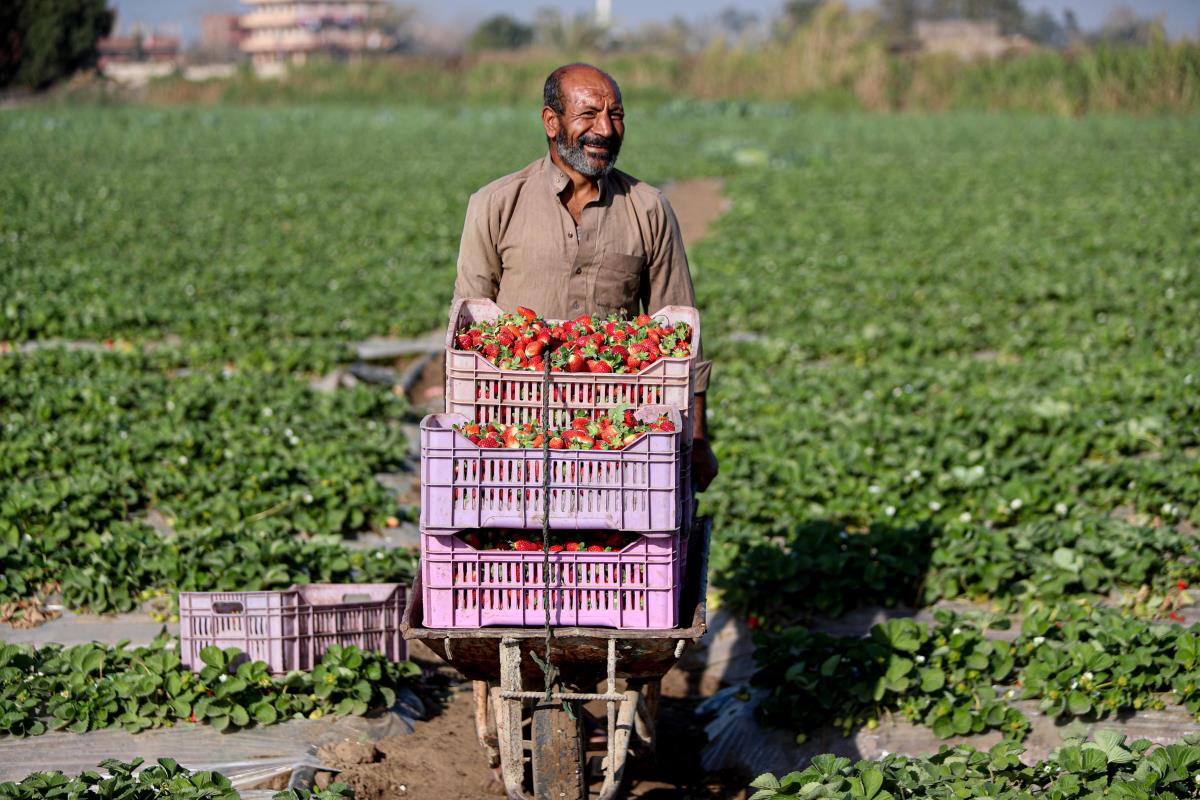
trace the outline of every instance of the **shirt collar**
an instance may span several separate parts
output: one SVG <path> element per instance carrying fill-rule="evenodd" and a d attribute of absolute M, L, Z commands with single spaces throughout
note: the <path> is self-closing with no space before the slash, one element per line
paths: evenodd
<path fill-rule="evenodd" d="M 543 160 L 543 171 L 552 190 L 556 196 L 561 194 L 570 182 L 569 176 L 555 164 L 548 151 Z M 599 193 L 594 203 L 602 203 L 608 194 L 608 183 L 611 172 L 607 175 L 601 176 L 598 182 Z"/>

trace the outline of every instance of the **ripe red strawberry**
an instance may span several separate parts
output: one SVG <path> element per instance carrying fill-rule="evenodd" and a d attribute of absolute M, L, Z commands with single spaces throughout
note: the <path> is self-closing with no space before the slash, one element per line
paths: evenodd
<path fill-rule="evenodd" d="M 525 320 L 530 321 L 537 319 L 537 315 L 536 312 L 522 306 L 517 306 L 517 313 L 521 315 Z"/>
<path fill-rule="evenodd" d="M 658 419 L 658 429 L 664 432 L 673 432 L 676 430 L 674 425 L 667 417 L 663 416 Z"/>
<path fill-rule="evenodd" d="M 494 434 L 489 434 L 477 443 L 480 448 L 499 448 L 502 446 L 500 441 L 496 438 Z"/>
<path fill-rule="evenodd" d="M 634 413 L 631 409 L 627 409 L 624 411 L 623 420 L 624 424 L 629 427 L 635 427 L 637 423 Z"/>
<path fill-rule="evenodd" d="M 513 549 L 517 551 L 524 552 L 541 551 L 541 545 L 526 539 L 517 539 L 513 544 Z"/>
<path fill-rule="evenodd" d="M 594 449 L 595 445 L 595 441 L 593 437 L 582 431 L 572 429 L 564 432 L 563 437 L 569 448 L 577 443 L 585 449 Z"/>
<path fill-rule="evenodd" d="M 566 551 L 571 552 L 577 552 L 583 550 L 583 543 L 579 542 L 568 542 L 565 547 Z"/>
<path fill-rule="evenodd" d="M 574 352 L 569 357 L 567 361 L 567 371 L 574 373 L 588 372 L 589 370 L 586 359 L 579 352 Z"/>
<path fill-rule="evenodd" d="M 551 449 L 563 449 L 566 447 L 564 440 L 561 436 L 551 436 L 548 446 Z"/>
<path fill-rule="evenodd" d="M 653 318 L 646 314 L 641 314 L 636 317 L 634 321 L 637 326 L 642 327 L 649 325 L 653 323 Z"/>
<path fill-rule="evenodd" d="M 484 356 L 490 359 L 494 359 L 499 356 L 500 352 L 499 344 L 494 343 L 490 343 L 484 346 L 483 350 Z"/>
<path fill-rule="evenodd" d="M 496 338 L 497 343 L 505 347 L 511 346 L 514 342 L 514 338 L 508 331 L 501 330 Z"/>
<path fill-rule="evenodd" d="M 605 548 L 600 545 L 591 545 L 586 548 L 586 552 L 604 552 Z"/>
<path fill-rule="evenodd" d="M 460 349 L 467 350 L 472 349 L 473 340 L 469 334 L 460 334 L 455 338 Z"/>
<path fill-rule="evenodd" d="M 573 419 L 571 423 L 572 428 L 579 431 L 586 431 L 591 422 L 586 416 L 581 416 Z"/>
<path fill-rule="evenodd" d="M 613 371 L 612 367 L 607 362 L 599 360 L 592 360 L 587 363 L 589 371 L 593 373 L 612 373 Z"/>
<path fill-rule="evenodd" d="M 549 548 L 549 552 L 552 553 L 560 552 L 564 550 L 564 547 L 561 545 L 551 545 Z"/>
<path fill-rule="evenodd" d="M 540 340 L 536 339 L 526 345 L 524 350 L 525 356 L 532 359 L 542 353 L 545 347 L 545 343 Z"/>

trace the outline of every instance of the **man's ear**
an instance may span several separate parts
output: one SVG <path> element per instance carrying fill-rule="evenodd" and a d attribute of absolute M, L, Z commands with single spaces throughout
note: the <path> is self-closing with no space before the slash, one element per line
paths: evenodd
<path fill-rule="evenodd" d="M 545 132 L 548 138 L 553 139 L 559 134 L 561 127 L 561 122 L 557 114 L 549 106 L 544 106 L 542 112 L 542 118 Z"/>

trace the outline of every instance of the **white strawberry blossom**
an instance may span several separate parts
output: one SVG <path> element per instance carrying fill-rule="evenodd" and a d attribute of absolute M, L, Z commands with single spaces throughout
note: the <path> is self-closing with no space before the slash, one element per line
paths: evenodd
<path fill-rule="evenodd" d="M 931 501 L 928 506 L 931 511 L 936 512 L 941 510 L 942 506 L 941 502 L 935 501 Z"/>

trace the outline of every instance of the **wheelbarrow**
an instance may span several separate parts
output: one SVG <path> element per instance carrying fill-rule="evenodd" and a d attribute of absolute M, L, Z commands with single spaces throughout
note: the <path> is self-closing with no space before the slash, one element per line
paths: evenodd
<path fill-rule="evenodd" d="M 690 619 L 689 627 L 661 630 L 634 630 L 591 627 L 561 627 L 549 629 L 549 660 L 556 670 L 551 692 L 525 688 L 544 684 L 544 671 L 537 661 L 544 656 L 548 633 L 542 628 L 435 629 L 422 627 L 422 594 L 419 575 L 400 627 L 406 640 L 420 640 L 473 682 L 476 734 L 492 768 L 498 767 L 510 800 L 583 800 L 589 797 L 583 703 L 603 700 L 607 709 L 607 753 L 600 766 L 604 778 L 597 795 L 602 800 L 618 797 L 634 740 L 653 753 L 661 678 L 706 631 L 707 562 L 711 520 L 699 517 L 693 527 L 681 605 L 681 619 Z M 617 678 L 625 679 L 625 691 L 617 690 Z M 581 691 L 604 683 L 602 692 Z"/>

